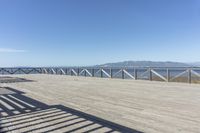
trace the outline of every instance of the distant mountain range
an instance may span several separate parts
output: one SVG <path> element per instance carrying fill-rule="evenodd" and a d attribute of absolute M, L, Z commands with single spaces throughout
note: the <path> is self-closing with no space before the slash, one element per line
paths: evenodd
<path fill-rule="evenodd" d="M 200 62 L 198 63 L 189 63 L 173 62 L 164 62 L 148 61 L 125 61 L 123 62 L 109 63 L 98 65 L 95 66 L 98 67 L 185 67 L 200 66 Z"/>
<path fill-rule="evenodd" d="M 197 62 L 193 63 L 189 63 L 193 66 L 199 66 L 200 68 L 200 62 Z"/>

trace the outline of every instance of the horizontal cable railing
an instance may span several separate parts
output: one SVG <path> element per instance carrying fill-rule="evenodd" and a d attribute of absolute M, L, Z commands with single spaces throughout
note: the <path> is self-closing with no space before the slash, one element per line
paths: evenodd
<path fill-rule="evenodd" d="M 200 67 L 189 67 L 191 68 L 185 67 L 135 67 L 119 68 L 115 67 L 109 68 L 105 67 L 101 68 L 95 67 L 80 67 L 82 68 L 76 67 L 45 67 L 41 68 L 0 68 L 0 74 L 2 75 L 17 74 L 57 74 L 62 75 L 81 76 L 90 77 L 111 78 L 119 78 L 124 79 L 143 80 L 158 81 L 173 82 L 181 82 L 196 83 L 200 83 Z"/>

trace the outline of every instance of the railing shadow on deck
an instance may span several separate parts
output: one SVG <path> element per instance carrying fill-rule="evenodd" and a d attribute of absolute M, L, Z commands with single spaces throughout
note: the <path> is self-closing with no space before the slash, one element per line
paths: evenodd
<path fill-rule="evenodd" d="M 32 132 L 83 132 L 104 132 L 108 133 L 112 132 L 135 133 L 141 133 L 141 132 L 121 125 L 108 121 L 86 113 L 61 105 L 56 105 L 50 106 L 41 102 L 31 98 L 23 95 L 25 93 L 12 88 L 7 87 L 3 88 L 0 88 L 0 92 L 3 91 L 3 93 L 0 93 L 0 132 L 19 132 L 23 133 Z"/>
<path fill-rule="evenodd" d="M 4 76 L 0 76 L 0 83 L 11 83 L 24 82 L 35 82 L 35 81 L 23 78 L 16 77 Z"/>

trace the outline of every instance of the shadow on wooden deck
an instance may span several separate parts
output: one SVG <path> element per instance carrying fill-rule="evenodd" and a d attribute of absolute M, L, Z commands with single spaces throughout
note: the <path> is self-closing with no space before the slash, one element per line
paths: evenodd
<path fill-rule="evenodd" d="M 23 82 L 35 82 L 33 80 L 29 80 L 24 78 L 13 77 L 5 76 L 0 76 L 0 83 L 10 83 Z"/>
<path fill-rule="evenodd" d="M 50 106 L 36 100 L 23 95 L 25 93 L 12 88 L 5 87 L 0 89 L 0 132 L 18 132 L 22 133 L 33 132 L 79 132 L 97 132 L 99 133 L 104 132 L 108 133 L 112 132 L 135 133 L 141 133 L 141 132 L 109 121 L 99 118 L 95 116 L 91 115 L 66 107 L 62 105 L 56 105 Z"/>

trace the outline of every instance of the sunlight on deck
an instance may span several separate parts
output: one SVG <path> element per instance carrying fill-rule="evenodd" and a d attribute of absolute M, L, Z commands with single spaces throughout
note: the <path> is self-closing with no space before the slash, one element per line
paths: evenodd
<path fill-rule="evenodd" d="M 14 75 L 2 79 L 0 86 L 0 107 L 1 117 L 0 121 L 1 131 L 9 132 L 13 131 L 24 132 L 46 132 L 50 131 L 57 132 L 141 132 L 195 132 L 200 132 L 200 85 L 179 83 L 170 83 L 143 81 L 126 80 L 116 79 L 106 79 L 77 77 L 60 75 Z"/>

